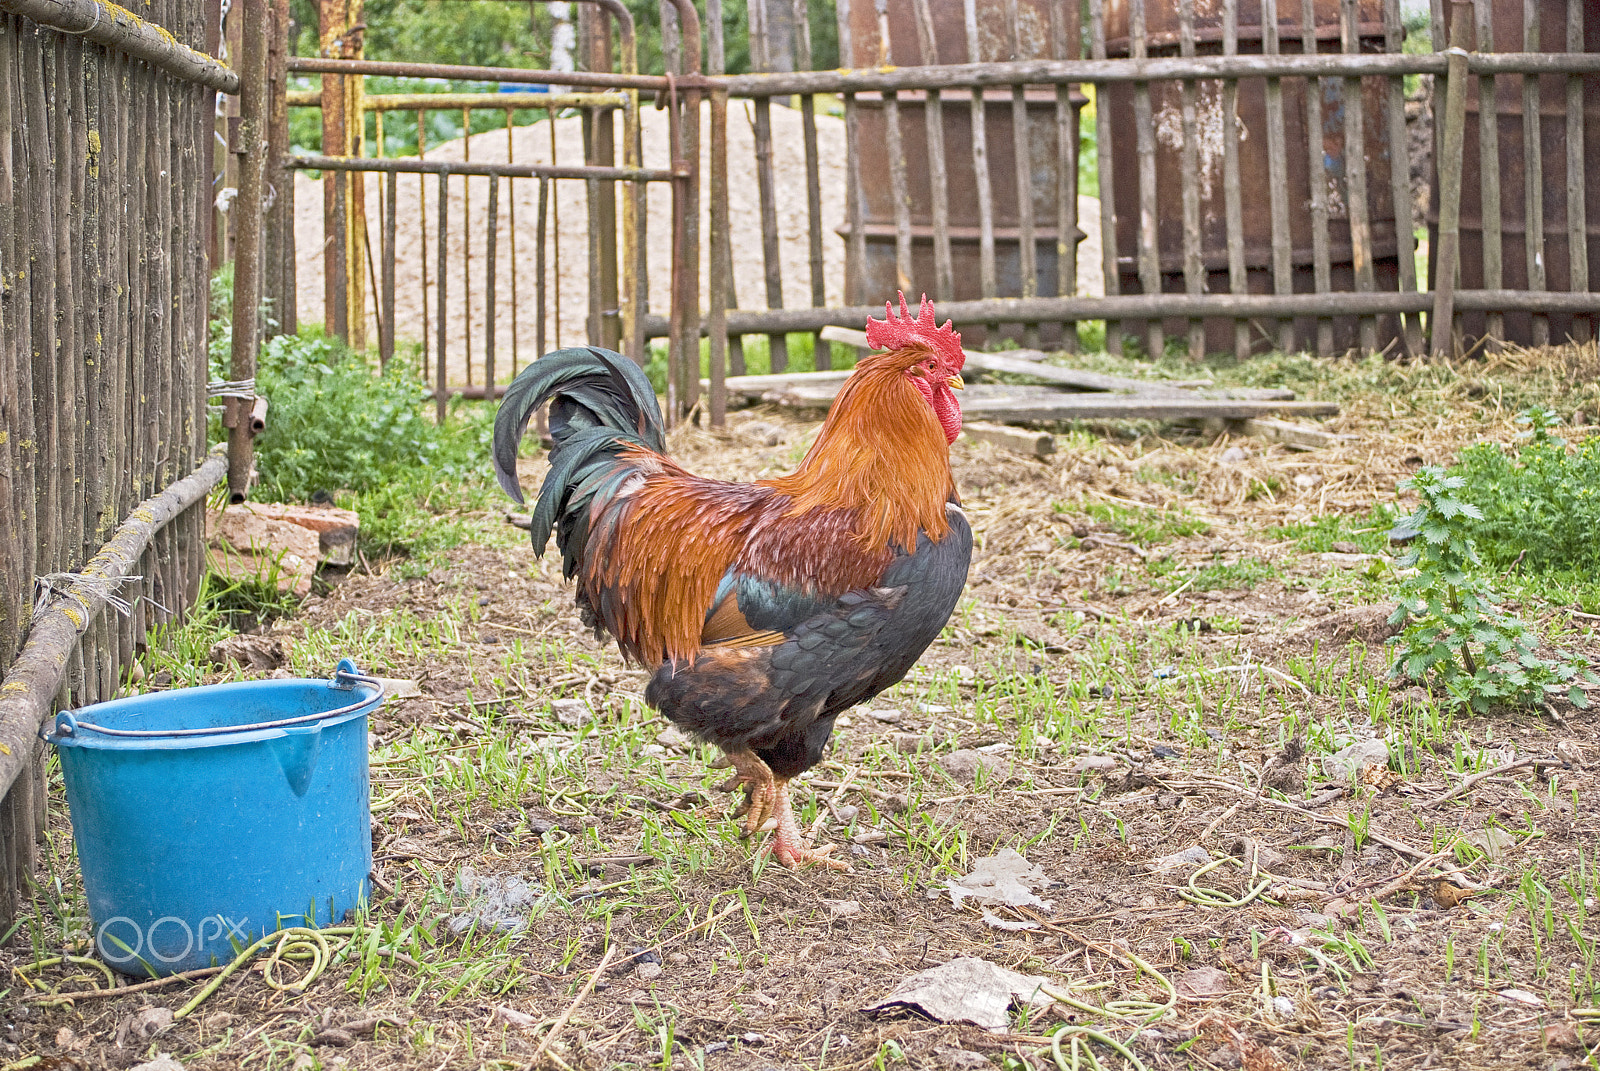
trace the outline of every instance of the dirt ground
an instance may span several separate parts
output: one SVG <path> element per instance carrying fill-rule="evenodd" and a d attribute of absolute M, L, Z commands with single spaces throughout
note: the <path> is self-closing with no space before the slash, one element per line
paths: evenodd
<path fill-rule="evenodd" d="M 176 1008 L 194 993 L 188 986 L 62 1007 L 9 1001 L 4 1032 L 7 1068 L 127 1068 L 167 1051 L 191 1068 L 466 1068 L 526 1066 L 554 1028 L 546 1066 L 719 1069 L 1057 1067 L 1047 1036 L 1065 1021 L 1125 1039 L 1142 1068 L 1519 1068 L 1558 1071 L 1600 1066 L 1595 957 L 1600 927 L 1600 724 L 1591 712 L 1455 717 L 1420 690 L 1384 684 L 1387 607 L 1370 606 L 1368 577 L 1383 562 L 1350 544 L 1316 551 L 1274 533 L 1273 527 L 1367 508 L 1421 463 L 1446 462 L 1469 436 L 1513 434 L 1509 413 L 1454 385 L 1480 419 L 1470 429 L 1356 404 L 1329 426 L 1358 437 L 1347 447 L 1313 454 L 1182 431 L 1061 435 L 1055 456 L 1029 459 L 962 440 L 951 454 L 977 539 L 968 598 L 907 683 L 841 719 L 828 759 L 796 788 L 804 819 L 855 866 L 852 874 L 753 867 L 707 759 L 637 703 L 646 676 L 582 633 L 557 563 L 493 532 L 426 577 L 357 571 L 271 630 L 288 647 L 326 661 L 399 619 L 448 624 L 442 646 L 400 639 L 367 647 L 364 666 L 420 685 L 376 718 L 374 851 L 385 892 L 372 910 L 392 930 L 425 924 L 432 935 L 368 969 L 332 968 L 303 992 L 275 992 L 255 972 L 231 980 L 191 1017 L 146 1038 L 134 1018 L 141 1008 Z M 1006 1032 L 863 1010 L 912 974 L 966 955 L 1046 978 L 1079 1001 L 1015 1016 Z M 817 425 L 772 410 L 736 413 L 727 432 L 680 429 L 671 447 L 695 472 L 743 480 L 789 469 Z M 1023 929 L 997 929 L 940 890 L 1000 847 L 1015 847 L 1052 879 L 1043 907 L 998 913 Z M 461 868 L 534 882 L 542 904 L 525 932 L 496 940 L 448 935 Z M 1106 509 L 1170 507 L 1207 528 L 1159 541 L 1118 533 Z M 1354 782 L 1325 772 L 1324 759 L 1344 744 L 1378 737 L 1397 752 Z M 1542 620 L 1594 660 L 1596 619 L 1553 609 Z M 1172 588 L 1143 568 L 1157 557 L 1219 579 Z M 1088 1050 L 1104 1066 L 1134 1066 L 1099 1044 Z M 0 954 L 14 967 L 36 954 L 13 945 Z M 534 485 L 544 462 L 528 460 L 522 484 Z"/>

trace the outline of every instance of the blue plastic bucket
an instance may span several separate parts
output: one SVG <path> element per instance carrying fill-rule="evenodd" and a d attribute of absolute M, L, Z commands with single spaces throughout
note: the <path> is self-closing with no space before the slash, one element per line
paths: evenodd
<path fill-rule="evenodd" d="M 46 739 L 58 747 L 97 951 L 104 961 L 129 975 L 163 975 L 230 961 L 245 945 L 281 927 L 337 923 L 367 897 L 371 852 L 367 716 L 382 702 L 382 686 L 344 659 L 331 680 L 292 679 L 231 683 L 137 696 L 60 713 Z"/>

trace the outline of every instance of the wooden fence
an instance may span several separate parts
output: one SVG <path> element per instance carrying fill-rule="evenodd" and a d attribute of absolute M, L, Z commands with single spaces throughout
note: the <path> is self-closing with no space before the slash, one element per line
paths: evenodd
<path fill-rule="evenodd" d="M 109 699 L 148 628 L 181 614 L 194 599 L 204 566 L 203 495 L 224 473 L 221 459 L 206 459 L 208 255 L 215 94 L 238 91 L 239 77 L 206 55 L 215 41 L 217 6 L 198 0 L 151 0 L 143 18 L 93 0 L 0 0 L 0 676 L 0 933 L 32 878 L 35 839 L 44 811 L 43 749 L 35 734 L 54 702 L 79 704 Z M 127 613 L 99 612 L 109 594 L 133 604 Z"/>

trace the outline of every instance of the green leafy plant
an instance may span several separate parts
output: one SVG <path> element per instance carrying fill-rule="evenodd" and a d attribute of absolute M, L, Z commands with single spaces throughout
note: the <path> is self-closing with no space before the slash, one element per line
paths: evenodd
<path fill-rule="evenodd" d="M 1518 615 L 1506 611 L 1482 573 L 1483 564 L 1470 533 L 1470 523 L 1484 519 L 1481 510 L 1456 495 L 1466 484 L 1466 478 L 1429 465 L 1399 487 L 1416 491 L 1422 501 L 1400 527 L 1414 533 L 1415 543 L 1396 564 L 1417 570 L 1404 581 L 1391 623 L 1404 623 L 1403 631 L 1391 642 L 1397 650 L 1392 673 L 1422 682 L 1436 681 L 1459 703 L 1481 713 L 1498 704 L 1517 706 L 1535 705 L 1563 692 L 1576 707 L 1588 705 L 1578 681 L 1600 682 L 1571 652 L 1556 650 L 1551 658 L 1540 655 L 1538 634 Z"/>

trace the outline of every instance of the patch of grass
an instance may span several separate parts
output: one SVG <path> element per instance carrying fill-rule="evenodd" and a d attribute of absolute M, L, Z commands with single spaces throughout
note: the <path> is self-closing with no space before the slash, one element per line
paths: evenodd
<path fill-rule="evenodd" d="M 1235 559 L 1216 559 L 1192 569 L 1170 558 L 1149 564 L 1147 571 L 1158 580 L 1158 586 L 1171 590 L 1181 589 L 1195 592 L 1219 590 L 1249 590 L 1262 581 L 1283 578 L 1282 568 L 1274 562 L 1248 554 Z"/>
<path fill-rule="evenodd" d="M 1307 553 L 1335 552 L 1335 543 L 1353 544 L 1363 553 L 1380 554 L 1388 549 L 1388 532 L 1394 523 L 1387 510 L 1381 507 L 1367 514 L 1345 515 L 1326 514 L 1309 521 L 1290 523 L 1266 528 L 1266 538 L 1294 543 L 1298 550 Z"/>
<path fill-rule="evenodd" d="M 1141 545 L 1159 544 L 1209 531 L 1210 524 L 1192 515 L 1187 509 L 1170 509 L 1133 507 L 1110 502 L 1086 502 L 1083 507 L 1085 513 L 1091 518 L 1107 525 L 1120 534 Z M 1058 504 L 1057 511 L 1064 511 Z"/>

